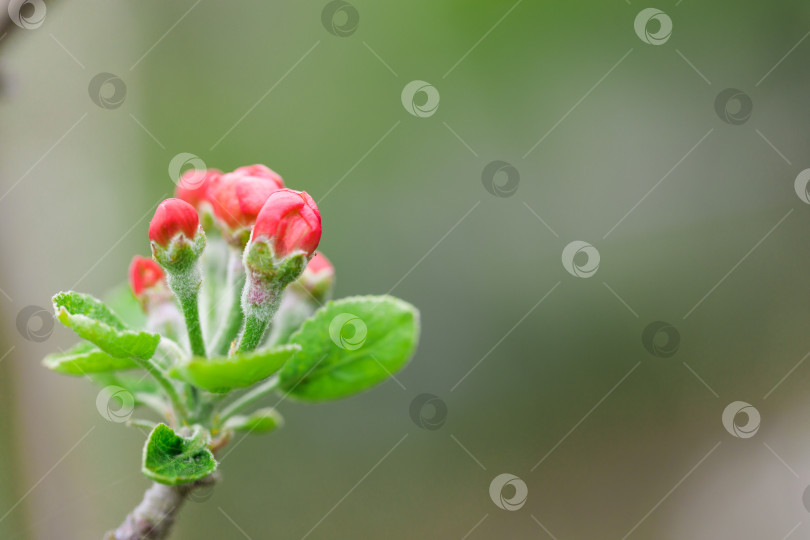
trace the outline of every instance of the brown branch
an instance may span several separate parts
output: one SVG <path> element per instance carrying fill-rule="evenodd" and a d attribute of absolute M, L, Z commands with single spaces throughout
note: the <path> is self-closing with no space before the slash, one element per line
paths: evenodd
<path fill-rule="evenodd" d="M 206 478 L 190 484 L 171 486 L 155 483 L 146 491 L 141 502 L 125 519 L 123 523 L 116 529 L 105 534 L 104 540 L 166 540 L 182 506 L 191 493 L 197 489 L 211 486 L 218 480 L 212 476 Z"/>

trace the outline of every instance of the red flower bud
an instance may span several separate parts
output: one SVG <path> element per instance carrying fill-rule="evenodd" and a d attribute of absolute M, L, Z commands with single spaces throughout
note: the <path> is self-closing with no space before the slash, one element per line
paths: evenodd
<path fill-rule="evenodd" d="M 160 283 L 164 278 L 164 274 L 159 264 L 152 259 L 136 255 L 133 259 L 129 267 L 129 273 L 130 285 L 135 296 L 140 296 L 145 290 L 153 287 Z"/>
<path fill-rule="evenodd" d="M 332 264 L 322 253 L 317 252 L 308 263 L 305 272 L 314 276 L 319 276 L 322 274 L 334 274 L 334 268 Z"/>
<path fill-rule="evenodd" d="M 331 294 L 331 290 L 335 279 L 335 271 L 333 265 L 322 253 L 317 252 L 309 261 L 306 267 L 301 275 L 295 283 L 299 287 L 304 289 L 312 299 L 319 303 L 325 302 Z"/>
<path fill-rule="evenodd" d="M 270 194 L 283 187 L 283 182 L 280 176 L 264 166 L 255 165 L 248 167 L 244 167 L 222 176 L 210 185 L 207 194 L 207 198 L 212 205 L 215 216 L 228 228 L 234 230 L 242 228 L 249 228 L 253 225 L 260 210 Z"/>
<path fill-rule="evenodd" d="M 287 189 L 281 189 L 270 195 L 259 213 L 250 240 L 262 238 L 267 240 L 272 244 L 274 255 L 278 257 L 283 257 L 296 250 L 301 250 L 310 255 L 314 252 L 320 240 L 322 230 L 320 213 L 313 199 L 306 192 Z"/>
<path fill-rule="evenodd" d="M 167 248 L 174 237 L 181 233 L 191 240 L 196 236 L 199 226 L 199 219 L 197 211 L 188 202 L 174 198 L 169 198 L 160 203 L 149 226 L 149 239 L 162 247 Z"/>
<path fill-rule="evenodd" d="M 256 164 L 254 165 L 244 166 L 237 169 L 233 172 L 245 176 L 251 176 L 269 179 L 275 182 L 279 188 L 283 188 L 284 184 L 281 176 L 271 169 L 261 164 Z"/>
<path fill-rule="evenodd" d="M 187 202 L 199 210 L 200 204 L 205 199 L 209 186 L 216 181 L 223 173 L 216 169 L 201 170 L 195 169 L 190 169 L 181 176 L 178 182 L 175 192 L 176 197 Z"/>

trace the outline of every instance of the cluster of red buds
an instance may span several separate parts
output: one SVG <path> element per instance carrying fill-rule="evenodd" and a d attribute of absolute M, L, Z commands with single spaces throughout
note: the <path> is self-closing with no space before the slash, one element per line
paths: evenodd
<path fill-rule="evenodd" d="M 335 273 L 332 263 L 317 251 L 323 227 L 318 206 L 308 193 L 287 188 L 279 174 L 262 165 L 251 165 L 226 173 L 216 170 L 189 170 L 178 179 L 175 196 L 159 202 L 148 228 L 152 258 L 136 256 L 128 268 L 132 295 L 118 292 L 109 300 L 111 306 L 90 295 L 65 290 L 52 297 L 55 317 L 85 341 L 69 351 L 48 356 L 44 362 L 51 370 L 70 375 L 87 374 L 99 382 L 129 391 L 137 401 L 162 415 L 169 424 L 154 425 L 144 453 L 143 474 L 167 485 L 195 482 L 216 470 L 213 453 L 227 444 L 235 431 L 269 431 L 279 424 L 277 413 L 259 409 L 250 416 L 236 414 L 276 389 L 306 401 L 329 401 L 358 393 L 383 381 L 410 359 L 419 336 L 418 310 L 406 302 L 388 295 L 354 296 L 332 301 Z M 134 382 L 115 372 L 141 368 L 146 374 Z M 238 389 L 245 391 L 226 403 L 226 394 Z M 140 384 L 147 374 L 153 378 L 155 385 Z M 199 464 L 186 458 L 196 451 Z"/>
<path fill-rule="evenodd" d="M 214 354 L 253 350 L 269 337 L 266 331 L 285 295 L 289 297 L 285 311 L 309 314 L 329 296 L 334 279 L 334 269 L 326 258 L 315 252 L 321 237 L 321 215 L 314 200 L 306 192 L 287 189 L 280 175 L 263 165 L 250 165 L 225 174 L 216 169 L 187 171 L 178 181 L 175 197 L 160 202 L 149 227 L 153 260 L 137 257 L 131 262 L 130 275 L 131 289 L 149 314 L 164 319 L 159 313 L 166 300 L 169 289 L 177 297 L 188 328 L 190 347 L 194 355 L 206 356 L 206 349 L 198 299 L 204 276 L 216 278 L 219 270 L 228 273 L 223 279 L 228 285 L 217 299 L 209 300 L 205 306 L 227 314 L 218 321 L 219 330 L 213 342 Z M 227 264 L 222 262 L 222 253 L 230 253 Z M 224 300 L 230 300 L 230 308 L 218 305 Z"/>
<path fill-rule="evenodd" d="M 50 370 L 69 375 L 84 376 L 105 386 L 95 404 L 108 420 L 111 396 L 128 395 L 132 406 L 144 404 L 166 421 L 125 418 L 130 425 L 151 429 L 142 454 L 141 472 L 156 482 L 121 526 L 104 538 L 148 538 L 164 538 L 183 499 L 199 488 L 214 485 L 218 464 L 216 456 L 232 439 L 235 432 L 267 433 L 281 426 L 282 418 L 274 408 L 258 408 L 247 414 L 239 414 L 273 391 L 308 402 L 331 401 L 359 393 L 393 376 L 413 355 L 419 336 L 419 313 L 413 305 L 388 295 L 353 296 L 332 301 L 335 272 L 329 260 L 317 251 L 322 235 L 321 215 L 313 198 L 307 193 L 286 188 L 281 176 L 263 165 L 251 165 L 226 173 L 216 170 L 189 170 L 179 178 L 175 196 L 160 202 L 148 227 L 152 258 L 136 256 L 128 268 L 132 295 L 117 293 L 106 303 L 90 295 L 66 290 L 53 296 L 54 317 L 84 340 L 68 351 L 48 355 L 43 362 Z M 134 369 L 145 371 L 142 375 L 122 373 Z"/>

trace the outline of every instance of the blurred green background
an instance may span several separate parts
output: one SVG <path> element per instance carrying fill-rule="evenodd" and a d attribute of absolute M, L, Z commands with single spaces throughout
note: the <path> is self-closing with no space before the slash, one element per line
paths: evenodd
<path fill-rule="evenodd" d="M 132 254 L 148 254 L 147 225 L 155 204 L 174 189 L 167 165 L 177 153 L 190 152 L 223 171 L 259 161 L 279 171 L 290 187 L 310 191 L 322 210 L 324 233 L 321 248 L 338 268 L 337 296 L 392 292 L 421 308 L 423 338 L 414 360 L 396 379 L 352 399 L 325 405 L 280 404 L 288 425 L 275 435 L 245 439 L 222 464 L 224 480 L 205 502 L 188 503 L 173 538 L 524 538 L 745 539 L 810 537 L 810 368 L 803 360 L 810 349 L 809 208 L 793 189 L 797 174 L 810 166 L 810 4 L 798 1 L 750 3 L 666 0 L 653 5 L 672 19 L 672 36 L 662 45 L 647 44 L 634 32 L 634 18 L 646 5 L 635 0 L 603 2 L 377 2 L 350 0 L 360 20 L 349 36 L 335 36 L 321 21 L 326 2 L 65 0 L 49 3 L 43 25 L 27 31 L 8 24 L 0 38 L 0 310 L 0 539 L 95 539 L 118 524 L 149 484 L 138 472 L 143 433 L 101 419 L 94 406 L 98 390 L 86 381 L 51 374 L 38 361 L 75 338 L 63 327 L 33 342 L 17 315 L 29 304 L 49 308 L 52 293 L 71 288 L 99 295 L 123 280 Z M 600 269 L 588 280 L 572 276 L 561 264 L 562 249 L 573 240 L 587 241 L 600 252 Z M 752 438 L 733 437 L 720 420 L 726 406 L 739 399 L 757 408 L 763 420 Z M 524 507 L 505 511 L 490 499 L 490 482 L 502 472 L 517 475 L 529 488 Z M 414 117 L 402 106 L 401 91 L 413 79 L 435 86 L 441 103 L 430 117 Z M 436 430 L 421 429 L 409 416 L 411 401 L 422 393 L 434 394 L 447 405 L 447 420 Z M 728 87 L 750 95 L 754 113 L 739 125 L 726 124 L 715 111 L 715 97 Z M 671 323 L 681 338 L 674 356 L 654 356 L 641 343 L 644 328 L 656 320 Z M 492 196 L 481 179 L 486 164 L 505 160 L 519 172 L 518 190 L 509 197 Z M 107 71 L 126 84 L 124 103 L 108 109 L 97 106 L 87 89 L 92 78 Z M 346 7 L 333 19 L 338 28 L 353 25 L 352 10 Z"/>

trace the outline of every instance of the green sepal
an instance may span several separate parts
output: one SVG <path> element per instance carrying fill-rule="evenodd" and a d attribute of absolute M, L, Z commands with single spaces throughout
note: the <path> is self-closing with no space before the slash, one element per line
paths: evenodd
<path fill-rule="evenodd" d="M 146 360 L 152 357 L 161 337 L 157 334 L 128 330 L 122 321 L 105 305 L 99 300 L 91 296 L 74 292 L 61 292 L 53 297 L 53 305 L 56 317 L 62 323 L 72 329 L 79 336 L 93 343 L 110 355 L 117 358 L 135 357 Z"/>
<path fill-rule="evenodd" d="M 169 272 L 181 273 L 187 271 L 193 267 L 205 249 L 206 245 L 206 237 L 201 226 L 193 239 L 189 239 L 182 233 L 177 234 L 170 242 L 167 248 L 164 248 L 152 240 L 151 245 L 153 258 L 163 267 Z"/>
<path fill-rule="evenodd" d="M 242 431 L 254 434 L 264 434 L 275 430 L 283 426 L 284 422 L 283 417 L 274 408 L 265 408 L 257 410 L 251 414 L 246 416 L 242 415 L 237 415 L 230 418 L 226 421 L 223 427 L 226 430 Z"/>
<path fill-rule="evenodd" d="M 294 398 L 309 401 L 322 401 L 336 399 L 356 394 L 385 380 L 404 366 L 415 351 L 419 334 L 419 312 L 411 304 L 390 296 L 358 296 L 329 302 L 302 324 L 298 331 L 291 336 L 290 343 L 301 345 L 302 351 L 286 364 L 279 374 L 281 388 Z M 350 329 L 355 331 L 347 336 Z"/>
<path fill-rule="evenodd" d="M 285 286 L 293 282 L 301 276 L 308 262 L 309 258 L 305 252 L 301 251 L 286 256 L 279 265 L 278 276 L 280 280 Z"/>
<path fill-rule="evenodd" d="M 277 287 L 282 288 L 296 280 L 303 273 L 309 258 L 305 252 L 298 250 L 280 259 L 275 258 L 272 247 L 269 242 L 263 239 L 259 239 L 250 242 L 246 248 L 244 258 L 245 267 L 249 270 L 255 279 L 273 283 Z"/>
<path fill-rule="evenodd" d="M 56 372 L 67 375 L 82 376 L 90 373 L 94 373 L 134 369 L 139 367 L 131 358 L 116 358 L 86 342 L 82 342 L 65 352 L 49 354 L 43 360 L 43 365 Z"/>
<path fill-rule="evenodd" d="M 180 362 L 170 370 L 169 375 L 211 392 L 223 393 L 235 388 L 245 388 L 271 376 L 279 370 L 295 354 L 302 349 L 299 345 L 285 345 L 277 347 L 246 353 L 236 354 L 230 357 L 194 358 Z"/>
<path fill-rule="evenodd" d="M 144 447 L 142 471 L 145 476 L 159 483 L 170 485 L 179 485 L 199 480 L 213 473 L 218 466 L 212 452 L 207 448 L 208 438 L 199 427 L 191 437 L 187 438 L 176 434 L 171 428 L 164 424 L 158 424 L 151 433 Z"/>

